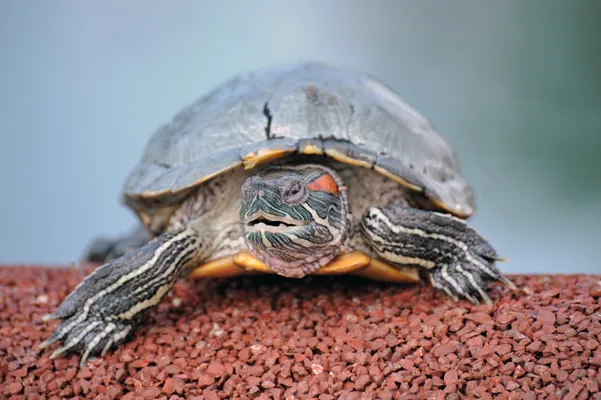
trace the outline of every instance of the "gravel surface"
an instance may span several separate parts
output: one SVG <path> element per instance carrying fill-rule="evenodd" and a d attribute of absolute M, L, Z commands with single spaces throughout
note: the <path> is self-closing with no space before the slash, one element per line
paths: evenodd
<path fill-rule="evenodd" d="M 381 284 L 353 277 L 311 278 L 300 281 L 269 276 L 178 283 L 135 337 L 119 349 L 79 370 L 76 354 L 50 361 L 48 357 L 57 346 L 41 351 L 36 346 L 50 335 L 57 322 L 43 323 L 40 317 L 53 310 L 84 276 L 83 270 L 51 268 L 0 268 L 0 397 L 13 399 L 72 398 L 216 399 L 233 398 L 273 399 L 372 399 L 424 398 L 433 399 L 488 398 L 531 399 L 601 399 L 601 276 L 511 276 L 521 290 L 515 293 L 496 285 L 490 293 L 496 305 L 492 308 L 453 302 L 424 285 L 404 286 Z"/>

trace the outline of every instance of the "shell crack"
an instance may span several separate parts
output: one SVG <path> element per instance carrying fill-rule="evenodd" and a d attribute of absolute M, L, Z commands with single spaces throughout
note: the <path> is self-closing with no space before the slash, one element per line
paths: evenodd
<path fill-rule="evenodd" d="M 263 109 L 263 113 L 267 119 L 267 124 L 265 128 L 265 131 L 267 140 L 273 139 L 272 135 L 271 134 L 271 124 L 273 116 L 270 112 L 268 105 L 268 102 L 265 102 Z"/>

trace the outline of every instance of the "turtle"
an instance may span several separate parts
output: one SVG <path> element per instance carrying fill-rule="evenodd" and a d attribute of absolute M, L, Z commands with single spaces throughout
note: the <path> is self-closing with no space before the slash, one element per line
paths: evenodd
<path fill-rule="evenodd" d="M 514 284 L 501 274 L 495 263 L 505 259 L 465 220 L 476 212 L 474 191 L 461 173 L 455 148 L 433 129 L 429 121 L 380 80 L 362 71 L 321 62 L 301 62 L 293 64 L 266 67 L 237 75 L 199 97 L 151 135 L 142 156 L 125 181 L 121 201 L 139 217 L 140 227 L 120 238 L 93 242 L 84 259 L 101 263 L 44 320 L 61 319 L 51 337 L 41 344 L 42 348 L 58 340 L 63 346 L 52 353 L 51 359 L 67 352 L 80 353 L 83 366 L 90 356 L 103 355 L 126 341 L 149 313 L 179 278 L 222 278 L 245 274 L 269 273 L 291 278 L 319 275 L 353 274 L 385 282 L 410 283 L 426 281 L 455 301 L 492 304 L 486 290 L 496 281 L 514 290 Z"/>

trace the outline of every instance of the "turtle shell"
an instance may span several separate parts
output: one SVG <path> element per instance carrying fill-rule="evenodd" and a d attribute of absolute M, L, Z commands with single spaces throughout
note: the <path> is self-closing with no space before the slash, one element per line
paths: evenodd
<path fill-rule="evenodd" d="M 275 159 L 296 154 L 324 155 L 346 163 L 371 168 L 413 190 L 423 193 L 438 206 L 460 217 L 469 217 L 475 210 L 473 191 L 461 174 L 455 150 L 433 128 L 425 118 L 385 85 L 368 75 L 354 70 L 318 63 L 302 63 L 244 73 L 230 79 L 182 110 L 167 124 L 159 128 L 150 139 L 140 161 L 126 180 L 123 193 L 127 203 L 135 208 L 138 202 L 176 203 L 192 189 L 215 176 L 236 167 L 250 168 Z"/>

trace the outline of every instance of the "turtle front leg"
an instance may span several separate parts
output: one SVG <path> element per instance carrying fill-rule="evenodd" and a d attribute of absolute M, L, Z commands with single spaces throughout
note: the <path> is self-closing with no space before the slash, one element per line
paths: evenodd
<path fill-rule="evenodd" d="M 499 281 L 510 288 L 515 289 L 514 285 L 500 273 L 494 262 L 503 260 L 489 243 L 464 221 L 450 215 L 441 213 L 409 208 L 399 205 L 392 205 L 385 207 L 372 207 L 363 215 L 361 227 L 363 234 L 375 252 L 383 259 L 394 264 L 406 266 L 418 266 L 427 271 L 431 284 L 455 300 L 465 298 L 478 305 L 482 299 L 487 305 L 492 303 L 486 292 L 489 282 Z"/>
<path fill-rule="evenodd" d="M 124 342 L 142 321 L 144 314 L 161 300 L 178 278 L 188 272 L 194 264 L 207 255 L 207 244 L 194 229 L 189 228 L 176 232 L 165 233 L 145 245 L 101 266 L 83 280 L 63 302 L 55 312 L 44 317 L 44 320 L 62 319 L 52 336 L 39 346 L 43 348 L 59 339 L 64 345 L 52 354 L 51 359 L 70 351 L 81 353 L 81 366 L 85 365 L 88 357 L 99 353 L 103 354 Z"/>

